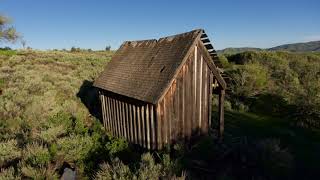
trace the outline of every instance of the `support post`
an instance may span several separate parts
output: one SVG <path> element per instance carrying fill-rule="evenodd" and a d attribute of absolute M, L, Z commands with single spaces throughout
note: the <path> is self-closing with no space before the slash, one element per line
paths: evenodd
<path fill-rule="evenodd" d="M 221 140 L 223 139 L 224 127 L 224 103 L 225 91 L 223 88 L 221 91 L 220 89 L 219 98 L 219 121 L 218 125 L 219 131 L 219 139 Z"/>

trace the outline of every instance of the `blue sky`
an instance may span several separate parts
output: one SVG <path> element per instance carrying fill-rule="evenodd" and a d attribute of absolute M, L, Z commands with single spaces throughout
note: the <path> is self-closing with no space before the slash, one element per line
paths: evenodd
<path fill-rule="evenodd" d="M 125 40 L 136 40 L 154 38 L 175 34 L 199 28 L 205 29 L 216 49 L 220 49 L 228 47 L 244 47 L 244 46 L 265 48 L 288 43 L 316 40 L 320 40 L 320 0 L 304 0 L 297 1 L 263 0 L 206 1 L 170 0 L 159 1 L 145 0 L 120 0 L 116 1 L 80 0 L 9 0 L 0 0 L 0 13 L 11 17 L 16 28 L 23 35 L 27 42 L 27 46 L 38 49 L 69 48 L 73 46 L 84 48 L 104 49 L 106 45 L 111 45 L 114 50 Z M 21 43 L 9 46 L 16 48 L 21 48 Z M 0 44 L 1 47 L 7 44 Z"/>

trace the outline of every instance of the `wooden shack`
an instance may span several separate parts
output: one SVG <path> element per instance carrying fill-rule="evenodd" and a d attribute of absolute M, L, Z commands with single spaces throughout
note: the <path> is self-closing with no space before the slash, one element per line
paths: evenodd
<path fill-rule="evenodd" d="M 207 134 L 211 123 L 212 97 L 213 92 L 219 94 L 219 126 L 220 134 L 223 134 L 223 101 L 226 84 L 214 62 L 216 58 L 216 53 L 207 36 L 204 30 L 199 29 L 189 32 L 172 36 L 156 39 L 137 41 L 127 41 L 122 44 L 104 70 L 94 82 L 94 86 L 98 88 L 102 107 L 102 115 L 105 128 L 115 136 L 122 137 L 135 144 L 138 144 L 149 149 L 160 149 L 166 144 L 171 144 L 178 140 L 187 140 L 194 136 L 203 135 Z"/>

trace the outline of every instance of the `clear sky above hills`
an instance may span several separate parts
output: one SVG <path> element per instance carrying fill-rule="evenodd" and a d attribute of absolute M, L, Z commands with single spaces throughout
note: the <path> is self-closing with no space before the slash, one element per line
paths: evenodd
<path fill-rule="evenodd" d="M 209 1 L 165 0 L 161 1 L 141 0 L 114 1 L 92 0 L 34 0 L 30 1 L 24 0 L 0 0 L 0 13 L 12 17 L 14 25 L 27 41 L 27 46 L 38 49 L 69 48 L 73 46 L 83 48 L 104 49 L 106 45 L 111 45 L 114 50 L 125 40 L 135 40 L 155 38 L 180 33 L 198 28 L 204 28 L 217 49 L 229 47 L 245 47 L 243 46 L 266 48 L 287 43 L 320 40 L 320 0 L 314 0 L 271 0 L 265 1 L 259 0 Z M 21 43 L 9 46 L 16 48 L 21 48 Z M 1 47 L 7 44 L 0 44 Z"/>

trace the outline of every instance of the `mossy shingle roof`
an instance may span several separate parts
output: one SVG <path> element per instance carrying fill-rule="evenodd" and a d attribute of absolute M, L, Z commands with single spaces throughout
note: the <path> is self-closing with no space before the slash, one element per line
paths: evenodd
<path fill-rule="evenodd" d="M 165 89 L 173 78 L 178 68 L 182 63 L 189 50 L 197 38 L 201 36 L 202 30 L 195 30 L 190 32 L 162 38 L 158 40 L 155 39 L 139 41 L 128 41 L 124 42 L 114 55 L 112 59 L 108 64 L 105 69 L 95 81 L 93 86 L 103 89 L 122 95 L 143 101 L 155 104 L 164 92 Z"/>

